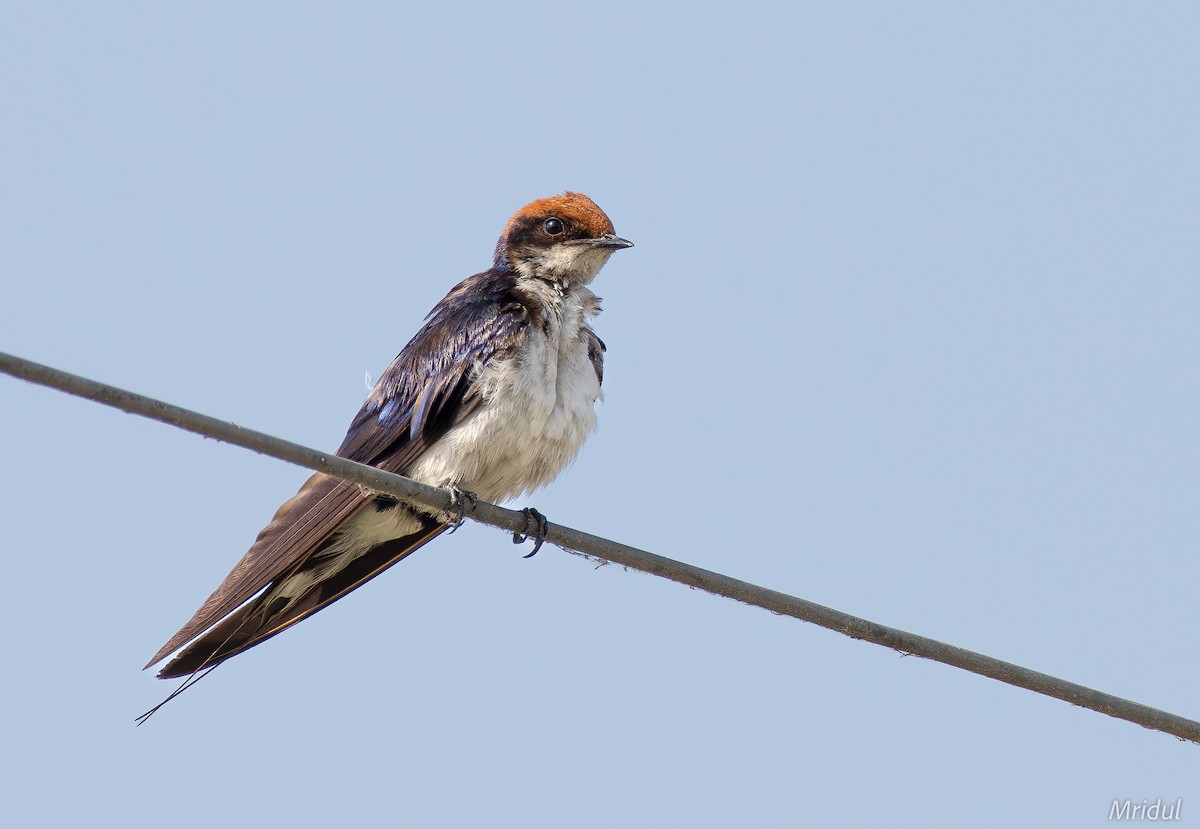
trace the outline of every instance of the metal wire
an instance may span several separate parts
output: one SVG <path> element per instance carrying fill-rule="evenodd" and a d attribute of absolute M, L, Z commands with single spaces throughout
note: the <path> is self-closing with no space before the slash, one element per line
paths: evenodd
<path fill-rule="evenodd" d="M 1200 744 L 1199 722 L 949 644 L 863 619 L 825 606 L 563 526 L 550 523 L 544 540 L 571 552 L 614 563 L 827 628 L 838 633 L 965 670 Z M 446 491 L 189 410 L 0 352 L 0 372 L 239 446 L 362 485 L 370 489 L 432 510 L 449 511 L 454 505 Z M 466 517 L 514 533 L 527 529 L 527 514 L 480 501 L 463 505 Z"/>

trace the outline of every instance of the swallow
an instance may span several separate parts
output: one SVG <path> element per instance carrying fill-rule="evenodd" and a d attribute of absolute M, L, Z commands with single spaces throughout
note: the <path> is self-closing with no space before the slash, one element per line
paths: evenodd
<path fill-rule="evenodd" d="M 610 218 L 586 195 L 571 192 L 531 202 L 512 215 L 497 243 L 491 268 L 461 281 L 430 311 L 422 328 L 401 351 L 366 398 L 336 454 L 432 485 L 497 503 L 534 491 L 552 480 L 573 460 L 596 423 L 595 403 L 601 398 L 605 346 L 589 323 L 600 310 L 600 300 L 588 287 L 612 254 L 633 244 L 617 236 Z M 318 472 L 279 509 L 232 571 L 189 620 L 149 661 L 148 668 L 175 654 L 158 673 L 158 678 L 192 677 L 256 646 L 332 604 L 436 538 L 456 523 L 448 514 L 432 513 Z"/>

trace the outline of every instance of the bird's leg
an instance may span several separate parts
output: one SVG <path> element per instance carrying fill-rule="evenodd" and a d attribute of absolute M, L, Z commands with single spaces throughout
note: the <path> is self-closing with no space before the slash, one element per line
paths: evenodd
<path fill-rule="evenodd" d="M 450 534 L 454 532 L 464 524 L 468 503 L 473 512 L 478 500 L 474 493 L 461 489 L 456 482 L 451 481 L 445 486 L 451 497 L 451 509 L 447 514 L 451 525 Z"/>
<path fill-rule="evenodd" d="M 549 524 L 545 516 L 535 509 L 527 507 L 520 510 L 526 519 L 522 530 L 513 533 L 513 544 L 521 544 L 530 538 L 531 523 L 533 526 L 533 537 L 535 542 L 532 551 L 522 558 L 529 558 L 536 554 L 544 542 Z"/>

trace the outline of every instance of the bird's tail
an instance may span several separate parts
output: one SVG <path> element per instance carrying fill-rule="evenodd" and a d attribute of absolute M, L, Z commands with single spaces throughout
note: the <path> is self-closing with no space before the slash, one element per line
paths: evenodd
<path fill-rule="evenodd" d="M 344 568 L 314 584 L 306 593 L 293 600 L 285 600 L 274 594 L 278 581 L 267 588 L 262 594 L 235 611 L 184 649 L 156 675 L 163 679 L 190 676 L 210 668 L 267 640 L 336 601 L 409 555 L 447 529 L 448 525 L 422 514 L 422 529 L 403 537 L 378 544 L 348 563 Z"/>

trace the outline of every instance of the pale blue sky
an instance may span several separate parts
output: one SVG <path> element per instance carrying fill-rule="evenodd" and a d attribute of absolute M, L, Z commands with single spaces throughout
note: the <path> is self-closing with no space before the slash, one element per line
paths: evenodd
<path fill-rule="evenodd" d="M 0 14 L 0 348 L 318 447 L 335 447 L 366 390 L 439 298 L 459 279 L 485 267 L 507 215 L 527 201 L 570 188 L 591 194 L 637 247 L 616 256 L 597 281 L 608 360 L 600 428 L 570 471 L 527 502 L 561 522 L 1193 717 L 1200 717 L 1197 619 L 1200 384 L 1200 8 L 1192 3 L 740 4 L 718 11 L 616 3 L 585 11 L 565 4 L 403 9 L 397 4 L 6 4 Z M 218 583 L 305 471 L 0 377 L 7 474 L 0 477 L 0 520 L 5 528 L 5 703 L 0 710 L 4 824 L 15 826 L 950 826 L 1102 825 L 1113 799 L 1184 798 L 1184 816 L 1200 809 L 1200 748 L 1049 699 L 613 567 L 598 569 L 552 548 L 525 562 L 503 533 L 472 525 L 428 548 L 330 610 L 222 668 L 139 730 L 132 719 L 173 688 L 138 669 Z"/>

